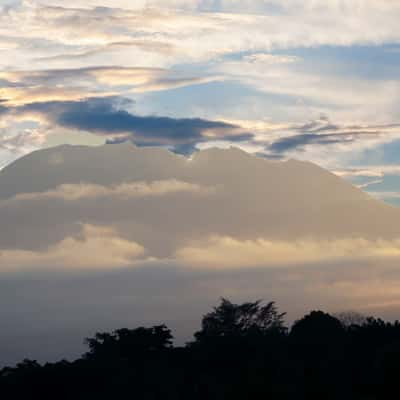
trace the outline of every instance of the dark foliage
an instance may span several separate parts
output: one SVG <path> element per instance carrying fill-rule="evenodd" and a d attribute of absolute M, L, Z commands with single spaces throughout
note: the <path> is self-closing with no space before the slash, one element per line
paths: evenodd
<path fill-rule="evenodd" d="M 165 325 L 148 328 L 120 329 L 110 333 L 97 333 L 95 337 L 86 339 L 88 352 L 74 362 L 63 361 L 41 365 L 31 360 L 25 360 L 13 368 L 5 368 L 0 371 L 0 395 L 6 399 L 140 399 L 153 400 L 206 399 L 289 399 L 376 400 L 396 398 L 400 365 L 400 322 L 390 323 L 352 313 L 339 314 L 337 318 L 321 311 L 313 311 L 295 323 L 290 331 L 284 325 L 284 313 L 279 313 L 274 303 L 251 302 L 238 305 L 222 298 L 220 305 L 203 317 L 201 330 L 195 333 L 194 340 L 183 347 L 173 347 L 171 331 Z"/>

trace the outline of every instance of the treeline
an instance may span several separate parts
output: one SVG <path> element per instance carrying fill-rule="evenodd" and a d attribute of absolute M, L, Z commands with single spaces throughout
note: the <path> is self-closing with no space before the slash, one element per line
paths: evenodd
<path fill-rule="evenodd" d="M 13 368 L 5 368 L 0 371 L 0 397 L 6 399 L 122 399 L 159 400 L 286 399 L 336 399 L 369 400 L 398 398 L 400 373 L 400 322 L 391 323 L 353 313 L 347 313 L 333 316 L 320 311 L 314 311 L 295 322 L 290 330 L 284 324 L 284 313 L 279 313 L 274 303 L 253 302 L 236 305 L 223 298 L 220 304 L 203 317 L 201 331 L 194 333 L 194 340 L 183 347 L 174 347 L 171 331 L 165 325 L 148 328 L 120 329 L 110 333 L 98 333 L 92 338 L 86 339 L 88 350 L 81 358 L 73 362 L 63 361 L 41 365 L 31 360 L 25 360 Z"/>

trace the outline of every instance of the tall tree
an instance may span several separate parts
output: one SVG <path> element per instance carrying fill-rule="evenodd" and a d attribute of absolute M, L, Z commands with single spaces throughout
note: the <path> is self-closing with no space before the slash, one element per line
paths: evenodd
<path fill-rule="evenodd" d="M 197 341 L 209 337 L 242 336 L 250 334 L 265 334 L 273 332 L 283 333 L 286 329 L 284 326 L 284 317 L 287 313 L 279 313 L 274 302 L 270 302 L 263 305 L 261 300 L 239 304 L 235 304 L 224 298 L 222 298 L 219 306 L 214 307 L 213 311 L 205 315 L 202 320 L 202 329 L 194 334 Z"/>

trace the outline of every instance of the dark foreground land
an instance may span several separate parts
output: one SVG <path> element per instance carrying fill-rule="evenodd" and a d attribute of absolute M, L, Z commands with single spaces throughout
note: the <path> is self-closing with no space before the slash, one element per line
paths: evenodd
<path fill-rule="evenodd" d="M 120 329 L 112 333 L 99 333 L 93 338 L 85 339 L 89 351 L 74 362 L 61 361 L 57 363 L 41 365 L 31 360 L 25 360 L 13 368 L 5 368 L 0 371 L 0 399 L 97 399 L 184 400 L 261 399 L 335 399 L 376 400 L 400 398 L 400 322 L 390 323 L 352 313 L 341 314 L 335 317 L 320 311 L 314 311 L 297 321 L 289 331 L 284 325 L 284 314 L 278 313 L 274 303 L 264 304 L 258 302 L 235 305 L 222 298 L 221 304 L 203 318 L 201 330 L 194 335 L 194 340 L 183 347 L 173 347 L 171 331 L 165 326 L 131 329 Z"/>

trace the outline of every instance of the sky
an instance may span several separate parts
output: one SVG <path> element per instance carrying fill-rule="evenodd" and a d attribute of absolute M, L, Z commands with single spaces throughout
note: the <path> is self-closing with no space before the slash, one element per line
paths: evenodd
<path fill-rule="evenodd" d="M 269 159 L 282 160 L 293 158 L 313 162 L 342 176 L 379 199 L 400 205 L 400 169 L 397 156 L 400 143 L 399 95 L 400 91 L 400 34 L 398 27 L 400 4 L 394 0 L 143 0 L 35 1 L 1 0 L 0 8 L 0 168 L 32 150 L 65 143 L 96 145 L 129 140 L 139 146 L 163 146 L 186 156 L 205 148 L 234 146 Z"/>

